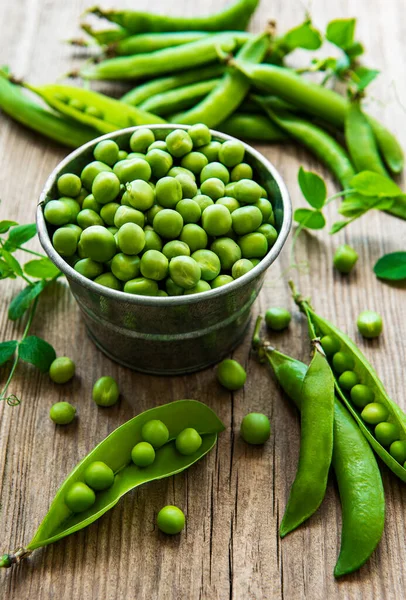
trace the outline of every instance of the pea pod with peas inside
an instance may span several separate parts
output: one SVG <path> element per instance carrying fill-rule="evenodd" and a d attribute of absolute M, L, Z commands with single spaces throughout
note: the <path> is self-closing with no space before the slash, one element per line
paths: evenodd
<path fill-rule="evenodd" d="M 30 543 L 16 554 L 4 555 L 0 562 L 0 566 L 7 567 L 18 561 L 21 555 L 26 556 L 36 549 L 55 542 L 70 534 L 80 530 L 92 523 L 117 504 L 123 495 L 142 484 L 174 475 L 188 468 L 212 449 L 216 442 L 218 433 L 224 430 L 224 426 L 212 410 L 202 403 L 192 400 L 180 400 L 145 411 L 122 425 L 114 431 L 81 461 L 62 484 L 47 514 Z M 158 433 L 160 438 L 159 443 L 151 442 L 155 447 L 155 458 L 151 464 L 142 468 L 137 466 L 132 462 L 131 455 L 133 448 L 147 437 L 149 442 L 156 434 L 151 424 L 159 423 Z M 94 463 L 105 463 L 109 469 L 103 469 L 107 475 L 112 471 L 114 478 L 111 486 L 94 494 L 87 484 L 90 465 L 95 470 Z M 201 439 L 201 445 L 192 453 L 184 454 L 177 450 L 176 440 L 181 433 L 190 428 L 196 430 Z M 67 506 L 74 506 L 75 513 Z M 162 429 L 166 433 L 162 439 Z"/>
<path fill-rule="evenodd" d="M 360 568 L 369 558 L 381 539 L 384 527 L 385 513 L 385 501 L 381 475 L 374 454 L 356 423 L 347 410 L 336 397 L 334 403 L 333 449 L 332 462 L 338 485 L 342 510 L 342 525 L 341 548 L 334 572 L 336 578 L 348 574 Z M 273 370 L 276 378 L 284 391 L 300 411 L 302 403 L 302 387 L 308 368 L 305 364 L 279 352 L 271 346 L 257 340 L 257 350 L 262 361 L 266 360 Z"/>
<path fill-rule="evenodd" d="M 321 343 L 335 377 L 335 387 L 338 398 L 345 404 L 373 449 L 393 473 L 397 475 L 402 481 L 406 481 L 406 469 L 404 465 L 406 460 L 406 415 L 398 405 L 389 398 L 384 387 L 373 368 L 353 341 L 336 327 L 317 314 L 310 305 L 308 301 L 302 298 L 291 284 L 294 299 L 307 319 L 311 339 L 321 338 Z M 395 443 L 396 450 L 392 450 Z"/>

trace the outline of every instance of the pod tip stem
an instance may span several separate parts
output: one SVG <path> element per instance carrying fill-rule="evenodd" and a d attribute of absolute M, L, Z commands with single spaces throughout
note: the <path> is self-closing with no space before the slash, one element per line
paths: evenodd
<path fill-rule="evenodd" d="M 262 316 L 258 314 L 255 325 L 251 342 L 252 347 L 254 350 L 258 350 L 258 349 L 261 345 L 260 331 L 262 323 Z"/>

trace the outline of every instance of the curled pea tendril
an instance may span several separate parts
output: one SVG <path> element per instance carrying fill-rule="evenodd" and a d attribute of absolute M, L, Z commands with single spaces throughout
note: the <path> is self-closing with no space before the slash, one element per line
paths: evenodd
<path fill-rule="evenodd" d="M 21 402 L 21 400 L 14 394 L 9 395 L 11 396 L 0 398 L 0 402 L 2 400 L 6 402 L 8 406 L 13 407 L 18 406 Z"/>

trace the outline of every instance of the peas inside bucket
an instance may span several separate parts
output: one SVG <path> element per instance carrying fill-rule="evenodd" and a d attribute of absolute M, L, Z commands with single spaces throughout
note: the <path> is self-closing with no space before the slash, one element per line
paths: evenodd
<path fill-rule="evenodd" d="M 260 291 L 266 269 L 277 257 L 286 239 L 291 223 L 291 207 L 287 191 L 278 173 L 264 157 L 245 144 L 229 136 L 206 129 L 202 138 L 201 126 L 155 125 L 124 130 L 98 138 L 68 156 L 51 175 L 43 192 L 37 214 L 37 223 L 41 243 L 53 262 L 65 273 L 82 311 L 91 337 L 102 350 L 114 359 L 132 368 L 155 373 L 177 373 L 197 370 L 218 361 L 240 342 L 249 322 L 251 306 Z M 81 184 L 79 194 L 72 198 L 62 194 L 78 192 L 79 180 Z M 206 143 L 198 147 L 203 137 Z"/>

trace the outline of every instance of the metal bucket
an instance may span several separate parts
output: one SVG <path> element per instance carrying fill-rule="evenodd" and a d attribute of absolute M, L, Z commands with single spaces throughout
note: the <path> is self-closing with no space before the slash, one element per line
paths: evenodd
<path fill-rule="evenodd" d="M 48 179 L 42 192 L 37 210 L 37 224 L 39 239 L 45 251 L 54 264 L 65 274 L 73 294 L 83 314 L 90 337 L 99 348 L 112 359 L 130 368 L 148 373 L 172 375 L 191 372 L 202 369 L 220 360 L 241 342 L 250 320 L 251 308 L 262 286 L 266 270 L 275 260 L 281 251 L 290 230 L 292 211 L 289 195 L 283 180 L 273 165 L 254 149 L 245 144 L 246 160 L 255 170 L 273 202 L 276 225 L 279 234 L 275 244 L 261 262 L 248 273 L 227 285 L 210 291 L 193 295 L 169 297 L 148 297 L 116 291 L 97 284 L 76 272 L 53 248 L 44 218 L 43 207 L 46 202 L 56 197 L 56 184 L 58 177 L 67 172 L 80 173 L 83 167 L 93 159 L 93 150 L 98 142 L 105 139 L 115 139 L 121 148 L 126 145 L 136 126 L 100 137 L 86 144 L 69 155 L 57 166 Z M 174 129 L 188 127 L 175 125 L 155 125 L 151 127 L 158 137 Z M 213 140 L 222 141 L 235 138 L 212 130 Z"/>

